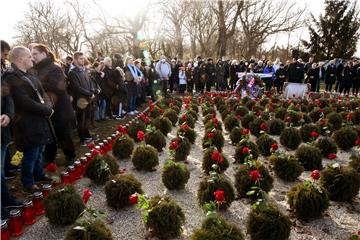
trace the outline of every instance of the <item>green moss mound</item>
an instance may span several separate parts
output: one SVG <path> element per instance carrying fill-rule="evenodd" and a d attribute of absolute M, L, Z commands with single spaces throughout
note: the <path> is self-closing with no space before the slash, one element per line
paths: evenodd
<path fill-rule="evenodd" d="M 328 137 L 324 137 L 326 138 L 321 138 L 317 140 L 316 145 L 317 148 L 320 149 L 322 156 L 327 158 L 331 153 L 337 153 L 337 146 L 335 142 L 332 138 Z"/>
<path fill-rule="evenodd" d="M 172 141 L 177 140 L 179 145 L 178 149 L 175 151 L 174 160 L 175 161 L 177 162 L 182 161 L 186 161 L 187 159 L 187 157 L 190 153 L 191 148 L 191 144 L 187 138 L 185 137 L 180 137 L 180 136 L 171 140 Z"/>
<path fill-rule="evenodd" d="M 176 112 L 177 111 L 175 111 L 172 109 L 168 109 L 164 111 L 163 117 L 164 117 L 168 118 L 172 123 L 173 126 L 175 126 L 178 120 L 178 116 Z"/>
<path fill-rule="evenodd" d="M 223 154 L 219 153 L 221 156 L 223 160 L 223 162 L 221 163 L 219 163 L 212 159 L 212 156 L 215 150 L 214 148 L 210 148 L 206 149 L 203 155 L 202 168 L 206 173 L 206 174 L 210 174 L 208 173 L 213 170 L 212 166 L 214 165 L 212 164 L 217 164 L 219 168 L 217 170 L 218 173 L 222 173 L 223 172 L 229 167 L 229 163 L 227 159 Z"/>
<path fill-rule="evenodd" d="M 231 132 L 232 129 L 236 127 L 239 127 L 240 124 L 238 119 L 237 119 L 235 115 L 231 114 L 230 114 L 226 116 L 224 121 L 225 129 L 229 132 Z"/>
<path fill-rule="evenodd" d="M 237 163 L 243 163 L 245 162 L 245 158 L 250 154 L 244 154 L 243 150 L 245 146 L 246 147 L 249 148 L 253 159 L 257 159 L 259 155 L 259 150 L 256 144 L 250 141 L 242 140 L 237 145 L 235 149 L 235 153 L 234 157 Z"/>
<path fill-rule="evenodd" d="M 339 130 L 342 126 L 342 122 L 343 122 L 342 118 L 340 114 L 335 112 L 330 113 L 327 117 L 328 119 L 328 121 L 331 125 L 332 123 L 333 129 L 334 130 Z"/>
<path fill-rule="evenodd" d="M 256 119 L 257 118 L 254 114 L 250 113 L 247 114 L 243 117 L 241 119 L 241 124 L 243 128 L 248 128 L 249 130 L 250 124 L 250 123 Z"/>
<path fill-rule="evenodd" d="M 159 130 L 154 130 L 156 131 L 147 132 L 145 135 L 145 143 L 152 146 L 157 149 L 158 152 L 161 152 L 166 145 L 166 140 L 164 134 Z"/>
<path fill-rule="evenodd" d="M 217 130 L 213 132 L 215 133 L 215 134 L 213 138 L 211 139 L 208 138 L 208 134 L 212 131 L 205 131 L 205 134 L 202 141 L 203 141 L 203 148 L 208 148 L 212 146 L 214 146 L 221 152 L 224 145 L 225 140 L 222 131 L 218 130 Z"/>
<path fill-rule="evenodd" d="M 128 158 L 130 157 L 134 148 L 134 140 L 127 135 L 123 135 L 117 139 L 113 145 L 112 150 L 113 155 L 119 159 L 123 159 Z"/>
<path fill-rule="evenodd" d="M 256 141 L 256 143 L 260 152 L 263 156 L 270 156 L 271 154 L 271 148 L 272 144 L 276 144 L 277 143 L 275 139 L 271 138 L 269 135 L 263 134 L 263 135 L 259 137 Z"/>
<path fill-rule="evenodd" d="M 180 128 L 177 132 L 177 136 L 183 136 L 187 138 L 191 144 L 194 144 L 196 139 L 196 133 L 193 129 L 189 127 L 189 128 L 185 130 L 186 129 Z"/>
<path fill-rule="evenodd" d="M 283 180 L 288 181 L 294 181 L 298 179 L 298 178 L 304 170 L 304 169 L 301 164 L 295 156 L 291 155 L 288 155 L 282 154 L 278 156 L 273 155 L 272 157 L 271 155 L 271 162 L 273 166 L 273 169 L 276 175 Z"/>
<path fill-rule="evenodd" d="M 129 125 L 128 129 L 128 133 L 131 138 L 134 139 L 135 142 L 139 142 L 140 141 L 137 137 L 137 135 L 138 131 L 142 131 L 145 132 L 146 128 L 146 126 L 144 122 L 142 121 L 136 120 L 131 124 Z"/>
<path fill-rule="evenodd" d="M 195 126 L 195 121 L 193 117 L 191 116 L 193 115 L 188 114 L 184 114 L 180 116 L 178 120 L 178 124 L 181 125 L 186 122 L 188 125 L 189 126 L 192 128 L 196 127 Z"/>
<path fill-rule="evenodd" d="M 320 132 L 320 129 L 314 124 L 305 124 L 300 128 L 300 132 L 303 142 L 309 142 L 313 140 L 311 134 L 313 131 L 317 133 L 319 136 Z"/>
<path fill-rule="evenodd" d="M 350 127 L 344 127 L 334 132 L 333 136 L 332 136 L 336 143 L 338 147 L 342 149 L 343 150 L 347 150 L 355 146 L 355 142 L 358 137 L 358 136 L 354 128 Z"/>
<path fill-rule="evenodd" d="M 292 150 L 295 150 L 300 144 L 302 140 L 300 133 L 300 132 L 298 129 L 291 127 L 284 129 L 280 136 L 280 143 L 284 146 Z"/>
<path fill-rule="evenodd" d="M 166 188 L 170 190 L 180 190 L 184 189 L 186 184 L 188 181 L 190 177 L 190 173 L 185 164 L 181 163 L 177 163 L 172 161 L 168 161 L 164 166 L 161 176 L 162 177 L 162 181 Z"/>
<path fill-rule="evenodd" d="M 117 174 L 118 174 L 119 166 L 116 160 L 108 156 L 106 156 L 98 155 L 96 159 L 92 161 L 87 165 L 84 176 L 89 178 L 90 180 L 96 184 L 103 184 L 107 181 L 113 176 Z"/>
<path fill-rule="evenodd" d="M 168 119 L 170 118 L 164 117 L 159 117 L 161 118 L 156 118 L 154 121 L 154 126 L 158 129 L 166 136 L 167 136 L 167 134 L 171 132 L 172 126 L 172 122 Z"/>
<path fill-rule="evenodd" d="M 243 135 L 242 134 L 243 128 L 239 127 L 236 127 L 232 129 L 230 135 L 230 139 L 233 145 L 234 145 L 238 144 L 241 140 Z"/>
<path fill-rule="evenodd" d="M 308 171 L 318 169 L 322 169 L 322 156 L 321 151 L 317 148 L 313 146 L 309 145 L 301 145 L 297 150 L 295 154 L 301 164 L 303 165 L 304 169 Z"/>
<path fill-rule="evenodd" d="M 268 129 L 268 133 L 272 135 L 280 135 L 283 130 L 284 130 L 285 126 L 285 122 L 280 119 L 274 118 L 276 119 L 269 120 L 267 123 Z"/>
<path fill-rule="evenodd" d="M 85 226 L 77 224 L 68 232 L 65 238 L 65 240 L 77 240 L 81 239 L 102 240 L 113 240 L 114 238 L 111 231 L 103 222 L 99 220 L 95 220 L 85 224 Z M 82 227 L 86 230 L 81 229 L 77 229 L 76 227 Z"/>
<path fill-rule="evenodd" d="M 138 170 L 153 171 L 158 164 L 159 164 L 158 153 L 156 149 L 152 146 L 148 145 L 139 145 L 134 151 L 132 155 L 132 162 L 136 170 Z"/>

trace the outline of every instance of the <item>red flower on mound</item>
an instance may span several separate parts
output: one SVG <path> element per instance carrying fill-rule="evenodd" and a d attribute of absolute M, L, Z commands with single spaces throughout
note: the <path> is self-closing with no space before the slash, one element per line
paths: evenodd
<path fill-rule="evenodd" d="M 137 138 L 141 141 L 143 141 L 145 136 L 144 132 L 142 131 L 138 131 L 137 134 Z"/>
<path fill-rule="evenodd" d="M 318 170 L 314 170 L 313 172 L 312 170 L 311 177 L 312 179 L 317 180 L 320 178 L 320 171 Z"/>
<path fill-rule="evenodd" d="M 187 119 L 186 115 L 184 113 L 181 118 L 183 120 L 181 121 L 186 121 Z"/>
<path fill-rule="evenodd" d="M 133 194 L 129 196 L 129 201 L 131 205 L 136 205 L 138 202 L 138 198 L 137 194 Z"/>
<path fill-rule="evenodd" d="M 312 131 L 311 133 L 311 137 L 316 138 L 318 137 L 318 133 L 316 131 Z"/>
<path fill-rule="evenodd" d="M 355 145 L 359 146 L 360 144 L 360 139 L 358 139 L 355 141 Z"/>
<path fill-rule="evenodd" d="M 250 130 L 245 128 L 244 130 L 243 128 L 242 134 L 244 135 L 248 135 L 250 132 Z"/>
<path fill-rule="evenodd" d="M 220 189 L 219 189 L 213 193 L 215 197 L 216 202 L 220 203 L 220 204 L 224 202 L 225 200 L 224 191 Z"/>
<path fill-rule="evenodd" d="M 249 152 L 249 148 L 247 147 L 243 147 L 242 152 L 244 154 L 248 154 Z"/>
<path fill-rule="evenodd" d="M 211 139 L 215 137 L 215 133 L 213 132 L 209 132 L 207 136 L 210 140 Z"/>
<path fill-rule="evenodd" d="M 178 140 L 174 140 L 170 143 L 169 148 L 171 150 L 177 150 L 179 146 Z"/>
<path fill-rule="evenodd" d="M 255 182 L 256 181 L 261 177 L 260 172 L 257 170 L 253 170 L 249 172 L 250 179 Z"/>
<path fill-rule="evenodd" d="M 49 163 L 46 167 L 46 171 L 51 172 L 56 172 L 57 168 L 57 167 L 56 163 Z"/>
<path fill-rule="evenodd" d="M 189 128 L 190 127 L 186 124 L 183 124 L 181 128 L 185 131 L 187 131 Z"/>
<path fill-rule="evenodd" d="M 278 144 L 275 143 L 271 145 L 272 152 L 273 151 L 277 151 L 279 147 L 278 148 Z"/>
<path fill-rule="evenodd" d="M 262 130 L 266 130 L 267 128 L 267 126 L 265 122 L 263 122 L 260 126 L 261 131 Z"/>
<path fill-rule="evenodd" d="M 92 196 L 92 192 L 88 189 L 86 189 L 88 188 L 84 189 L 82 198 L 83 202 L 84 203 L 86 204 L 91 196 Z"/>
<path fill-rule="evenodd" d="M 333 159 L 337 158 L 337 155 L 334 153 L 330 153 L 328 156 L 329 161 L 330 160 L 334 160 Z"/>
<path fill-rule="evenodd" d="M 212 119 L 212 123 L 215 125 L 219 124 L 218 123 L 218 119 L 215 117 L 213 118 Z"/>
<path fill-rule="evenodd" d="M 211 159 L 215 161 L 219 164 L 221 164 L 225 161 L 224 160 L 220 153 L 216 150 L 214 151 L 213 152 L 211 156 Z"/>

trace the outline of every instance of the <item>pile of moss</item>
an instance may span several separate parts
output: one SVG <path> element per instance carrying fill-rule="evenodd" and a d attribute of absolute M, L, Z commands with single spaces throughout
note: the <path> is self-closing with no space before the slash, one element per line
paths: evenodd
<path fill-rule="evenodd" d="M 237 163 L 244 163 L 247 156 L 248 158 L 249 154 L 251 154 L 253 159 L 257 159 L 259 155 L 259 150 L 256 144 L 252 142 L 245 139 L 243 139 L 237 144 L 234 157 Z M 244 148 L 248 148 L 249 149 L 249 153 L 244 153 Z"/>
<path fill-rule="evenodd" d="M 233 145 L 234 145 L 238 144 L 241 140 L 243 135 L 242 132 L 243 132 L 243 128 L 239 127 L 236 127 L 232 129 L 230 135 L 230 139 Z"/>
<path fill-rule="evenodd" d="M 191 144 L 187 138 L 179 136 L 171 140 L 171 142 L 176 141 L 177 141 L 178 147 L 175 151 L 174 157 L 174 161 L 178 162 L 181 161 L 186 161 L 187 157 L 190 153 L 191 148 Z"/>
<path fill-rule="evenodd" d="M 152 146 L 157 149 L 158 152 L 161 152 L 166 145 L 166 140 L 164 134 L 159 130 L 155 130 L 153 131 L 147 131 L 147 133 L 145 135 L 145 143 Z"/>
<path fill-rule="evenodd" d="M 337 153 L 337 146 L 335 142 L 332 138 L 328 137 L 324 137 L 326 138 L 321 138 L 317 140 L 316 145 L 317 148 L 320 149 L 322 156 L 328 158 L 329 154 L 333 153 Z"/>
<path fill-rule="evenodd" d="M 208 148 L 212 146 L 214 146 L 221 152 L 224 145 L 225 140 L 223 135 L 222 131 L 218 130 L 214 131 L 215 130 L 208 130 L 210 131 L 205 131 L 205 134 L 202 141 L 203 143 L 203 148 Z M 210 139 L 209 136 L 208 138 L 210 132 L 212 132 L 214 133 L 214 137 Z"/>
<path fill-rule="evenodd" d="M 234 114 L 231 114 L 227 115 L 224 121 L 225 129 L 229 132 L 231 132 L 232 129 L 236 127 L 239 127 L 240 124 L 239 121 Z"/>
<path fill-rule="evenodd" d="M 166 117 L 158 117 L 160 118 L 156 118 L 153 123 L 154 123 L 153 125 L 158 129 L 166 136 L 167 136 L 167 134 L 171 132 L 172 126 L 172 122 Z"/>
<path fill-rule="evenodd" d="M 119 159 L 129 158 L 131 155 L 134 148 L 134 140 L 127 135 L 122 135 L 122 136 L 118 138 L 115 142 L 112 147 L 112 151 L 113 155 Z"/>
<path fill-rule="evenodd" d="M 298 129 L 291 127 L 284 129 L 280 136 L 280 143 L 284 146 L 292 150 L 294 150 L 299 146 L 302 141 L 302 138 Z"/>
<path fill-rule="evenodd" d="M 145 132 L 146 128 L 146 126 L 144 122 L 143 121 L 135 120 L 129 125 L 128 129 L 128 133 L 131 138 L 134 139 L 135 142 L 139 142 L 140 141 L 137 136 L 137 134 L 140 130 L 141 131 Z"/>
<path fill-rule="evenodd" d="M 189 127 L 185 128 L 187 127 L 183 127 L 187 125 L 182 125 L 182 126 L 177 132 L 177 136 L 183 136 L 187 138 L 191 144 L 194 144 L 195 142 L 196 136 L 196 132 L 191 128 Z"/>
<path fill-rule="evenodd" d="M 299 161 L 303 166 L 305 170 L 309 170 L 322 169 L 322 155 L 320 150 L 314 146 L 302 144 L 297 150 L 295 154 Z"/>
<path fill-rule="evenodd" d="M 283 131 L 285 127 L 285 122 L 280 119 L 274 118 L 276 119 L 269 120 L 267 123 L 268 129 L 268 133 L 272 135 L 280 135 L 282 131 Z"/>
<path fill-rule="evenodd" d="M 280 178 L 286 181 L 295 181 L 301 174 L 304 170 L 304 169 L 301 164 L 295 156 L 291 155 L 283 154 L 279 154 L 281 155 L 272 155 L 270 158 L 271 163 L 273 167 L 273 169 L 276 175 Z"/>
<path fill-rule="evenodd" d="M 170 190 L 179 190 L 184 189 L 186 184 L 188 181 L 190 177 L 190 173 L 185 164 L 181 163 L 177 163 L 170 160 L 165 163 L 161 176 L 162 177 L 162 181 L 166 188 Z"/>
<path fill-rule="evenodd" d="M 148 145 L 139 145 L 134 151 L 132 157 L 132 162 L 137 171 L 138 170 L 153 171 L 155 168 L 159 163 L 158 153 L 156 149 L 152 146 Z"/>
<path fill-rule="evenodd" d="M 355 146 L 355 142 L 358 137 L 357 132 L 351 127 L 344 127 L 334 132 L 333 136 L 332 136 L 336 143 L 338 147 L 342 149 L 343 150 L 347 150 Z"/>
<path fill-rule="evenodd" d="M 99 220 L 95 220 L 95 221 L 79 223 L 74 226 L 67 234 L 65 238 L 65 240 L 77 240 L 81 239 L 102 240 L 113 240 L 114 238 L 111 231 L 103 222 Z"/>
<path fill-rule="evenodd" d="M 277 143 L 275 139 L 271 138 L 269 135 L 265 134 L 261 135 L 256 141 L 256 143 L 260 152 L 263 156 L 270 156 L 271 154 L 271 147 L 272 145 Z"/>
<path fill-rule="evenodd" d="M 210 171 L 214 170 L 213 167 L 214 163 L 218 165 L 217 172 L 220 173 L 224 172 L 229 166 L 229 163 L 226 157 L 222 154 L 218 152 L 217 151 L 215 148 L 206 148 L 203 155 L 202 167 L 204 171 L 205 171 L 208 175 Z"/>
<path fill-rule="evenodd" d="M 164 117 L 168 118 L 172 123 L 173 126 L 175 126 L 178 120 L 178 116 L 176 112 L 177 111 L 175 111 L 172 109 L 168 109 L 164 111 L 163 117 Z"/>
<path fill-rule="evenodd" d="M 119 166 L 116 160 L 108 156 L 98 155 L 96 159 L 92 161 L 87 165 L 84 176 L 87 177 L 97 184 L 103 184 L 107 181 L 113 176 L 117 174 L 118 174 Z"/>

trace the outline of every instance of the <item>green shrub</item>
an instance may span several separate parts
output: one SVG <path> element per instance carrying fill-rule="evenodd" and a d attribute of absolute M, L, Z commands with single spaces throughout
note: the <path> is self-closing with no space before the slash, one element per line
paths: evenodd
<path fill-rule="evenodd" d="M 217 124 L 214 124 L 212 120 L 210 120 L 205 124 L 204 129 L 205 127 L 205 131 L 210 131 L 215 128 L 217 130 L 222 131 L 222 125 L 220 121 L 219 120 Z"/>
<path fill-rule="evenodd" d="M 158 129 L 166 136 L 167 136 L 167 134 L 171 132 L 172 126 L 172 122 L 166 117 L 159 117 L 161 118 L 156 118 L 154 121 L 154 126 Z"/>
<path fill-rule="evenodd" d="M 223 131 L 217 130 L 215 131 L 205 131 L 205 134 L 202 141 L 203 141 L 203 148 L 210 148 L 208 147 L 214 146 L 221 152 L 224 145 L 225 140 L 223 135 L 222 132 Z M 213 138 L 208 138 L 208 134 L 211 132 L 212 132 L 215 134 Z"/>
<path fill-rule="evenodd" d="M 358 195 L 359 190 L 360 186 L 360 174 L 356 172 L 353 168 L 349 167 L 335 167 L 329 166 L 321 172 L 321 176 L 320 181 L 321 185 L 327 190 L 329 194 L 329 198 L 334 201 L 351 201 L 354 197 Z"/>
<path fill-rule="evenodd" d="M 116 160 L 108 156 L 106 156 L 98 155 L 96 159 L 92 161 L 87 165 L 84 176 L 89 178 L 93 182 L 97 184 L 103 184 L 107 181 L 113 176 L 117 174 L 118 174 L 119 166 Z"/>
<path fill-rule="evenodd" d="M 321 189 L 319 192 L 319 187 L 315 186 L 311 183 L 306 182 L 303 184 L 299 184 L 292 187 L 288 194 L 288 203 L 291 209 L 295 211 L 296 216 L 301 219 L 306 220 L 319 217 L 329 206 L 329 201 L 328 196 L 325 189 Z"/>
<path fill-rule="evenodd" d="M 233 187 L 230 182 L 222 176 L 220 176 L 217 180 L 213 181 L 209 181 L 209 177 L 200 182 L 199 188 L 197 194 L 199 204 L 202 206 L 206 203 L 211 201 L 215 201 L 215 199 L 214 192 L 220 189 L 225 192 L 224 193 L 225 197 L 225 202 L 220 205 L 220 209 L 227 209 L 235 199 L 235 196 Z"/>
<path fill-rule="evenodd" d="M 256 143 L 260 152 L 263 156 L 270 156 L 271 154 L 271 148 L 272 144 L 276 144 L 277 143 L 275 139 L 271 138 L 269 135 L 265 134 L 261 135 L 256 141 Z"/>
<path fill-rule="evenodd" d="M 262 134 L 259 132 L 264 131 L 264 133 L 267 129 L 267 126 L 264 120 L 260 118 L 255 118 L 251 123 L 250 121 L 249 127 L 251 134 L 255 135 L 254 136 L 258 137 Z M 261 125 L 265 125 L 266 127 L 266 129 L 261 130 Z"/>
<path fill-rule="evenodd" d="M 173 139 L 170 141 L 177 141 L 179 147 L 175 150 L 174 162 L 175 161 L 177 162 L 182 161 L 186 161 L 187 157 L 190 153 L 191 148 L 191 144 L 187 138 L 179 136 L 179 137 Z"/>
<path fill-rule="evenodd" d="M 304 169 L 308 171 L 318 169 L 322 169 L 322 157 L 321 153 L 319 149 L 313 146 L 309 145 L 301 145 L 297 150 L 295 154 L 301 164 L 303 165 Z"/>
<path fill-rule="evenodd" d="M 241 124 L 243 128 L 248 128 L 249 130 L 250 124 L 251 122 L 257 118 L 256 115 L 252 114 L 253 113 L 249 113 L 247 114 L 243 117 L 241 119 Z"/>
<path fill-rule="evenodd" d="M 152 146 L 148 145 L 139 145 L 134 151 L 132 155 L 132 162 L 136 170 L 138 170 L 153 171 L 158 164 L 159 164 L 158 153 L 156 149 Z"/>
<path fill-rule="evenodd" d="M 218 151 L 216 149 L 212 148 L 207 148 L 204 153 L 203 155 L 202 168 L 206 173 L 206 174 L 210 174 L 208 173 L 213 170 L 212 166 L 214 165 L 212 164 L 217 164 L 219 168 L 217 169 L 218 173 L 222 173 L 223 172 L 229 167 L 229 163 L 226 157 L 222 154 L 218 152 L 221 157 L 221 159 L 224 161 L 217 162 L 217 161 L 212 159 L 212 157 L 214 153 L 214 151 Z"/>
<path fill-rule="evenodd" d="M 114 238 L 111 231 L 102 221 L 98 220 L 94 220 L 83 225 L 81 224 L 76 224 L 67 234 L 65 238 L 65 240 L 77 240 L 81 239 L 102 240 L 113 240 Z M 79 227 L 83 228 L 85 229 L 79 229 Z"/>
<path fill-rule="evenodd" d="M 292 127 L 289 127 L 284 129 L 280 136 L 280 143 L 284 146 L 292 150 L 295 150 L 300 144 L 302 140 L 300 133 L 301 132 L 297 129 Z"/>
<path fill-rule="evenodd" d="M 358 137 L 358 136 L 355 130 L 351 127 L 344 127 L 334 132 L 333 136 L 332 136 L 336 143 L 338 147 L 342 149 L 343 150 L 347 150 L 355 146 L 355 142 Z"/>
<path fill-rule="evenodd" d="M 268 129 L 268 133 L 272 135 L 280 135 L 282 131 L 283 131 L 285 127 L 285 122 L 280 119 L 274 118 L 276 119 L 269 120 L 267 123 Z"/>
<path fill-rule="evenodd" d="M 181 126 L 182 124 L 186 122 L 188 125 L 189 126 L 192 128 L 196 127 L 195 126 L 195 121 L 193 117 L 189 114 L 184 114 L 180 116 L 178 120 L 178 124 Z"/>
<path fill-rule="evenodd" d="M 352 115 L 352 119 L 353 123 L 357 125 L 360 124 L 360 109 L 353 111 Z"/>
<path fill-rule="evenodd" d="M 250 235 L 252 240 L 260 240 L 264 239 L 271 240 L 285 240 L 289 238 L 291 229 L 291 223 L 289 217 L 280 212 L 276 207 L 272 206 L 268 206 L 264 209 L 260 208 L 256 208 L 251 210 L 247 220 L 247 231 Z"/>
<path fill-rule="evenodd" d="M 313 132 L 316 132 L 319 136 L 320 132 L 320 129 L 314 124 L 305 124 L 300 128 L 300 132 L 303 142 L 310 142 L 315 139 L 311 136 L 312 131 Z"/>
<path fill-rule="evenodd" d="M 195 122 L 198 120 L 198 116 L 196 111 L 190 109 L 190 110 L 187 111 L 187 114 L 191 115 Z"/>
<path fill-rule="evenodd" d="M 202 224 L 201 229 L 196 230 L 192 235 L 190 239 L 193 240 L 242 240 L 245 238 L 244 237 L 240 229 L 235 225 L 231 224 L 227 222 L 223 219 L 219 217 L 207 217 Z"/>
<path fill-rule="evenodd" d="M 249 109 L 244 106 L 240 106 L 238 107 L 237 107 L 235 111 L 235 115 L 240 115 L 242 117 L 249 113 Z"/>
<path fill-rule="evenodd" d="M 146 128 L 146 126 L 144 122 L 143 121 L 135 120 L 128 128 L 128 133 L 131 138 L 134 139 L 135 142 L 139 142 L 140 141 L 137 137 L 137 135 L 138 131 L 142 131 L 145 132 Z"/>
<path fill-rule="evenodd" d="M 278 177 L 286 181 L 295 181 L 301 174 L 304 170 L 304 169 L 296 157 L 292 155 L 280 154 L 282 155 L 275 156 L 275 155 L 271 156 L 271 162 L 273 166 L 273 169 Z"/>
<path fill-rule="evenodd" d="M 54 225 L 64 226 L 72 224 L 76 221 L 79 216 L 84 210 L 85 206 L 80 196 L 72 185 L 68 185 L 64 186 L 59 186 L 57 187 L 49 193 L 48 197 L 44 199 L 45 215 L 49 220 L 50 223 Z"/>
<path fill-rule="evenodd" d="M 335 142 L 332 138 L 328 137 L 324 137 L 326 138 L 321 138 L 317 140 L 316 145 L 317 148 L 320 149 L 322 156 L 328 158 L 329 154 L 333 153 L 337 153 L 337 146 Z"/>
<path fill-rule="evenodd" d="M 118 138 L 115 142 L 112 147 L 112 151 L 113 155 L 119 159 L 129 158 L 131 155 L 134 148 L 134 140 L 127 135 L 122 135 L 122 136 Z"/>
<path fill-rule="evenodd" d="M 188 181 L 190 177 L 190 173 L 185 164 L 181 163 L 177 163 L 172 161 L 167 161 L 165 165 L 164 166 L 161 176 L 162 177 L 162 181 L 166 188 L 170 190 L 179 190 L 184 189 L 186 184 Z"/>
<path fill-rule="evenodd" d="M 287 113 L 287 109 L 285 108 L 280 108 L 276 110 L 275 114 L 275 118 L 277 118 L 283 120 L 285 119 Z"/>
<path fill-rule="evenodd" d="M 235 145 L 241 141 L 243 135 L 242 134 L 243 128 L 239 127 L 236 127 L 232 129 L 230 135 L 230 139 L 233 145 Z"/>
<path fill-rule="evenodd" d="M 236 127 L 239 127 L 240 124 L 238 119 L 237 119 L 235 115 L 231 114 L 230 114 L 225 118 L 224 122 L 225 128 L 228 132 L 231 132 L 232 129 Z"/>
<path fill-rule="evenodd" d="M 183 136 L 187 138 L 191 144 L 194 144 L 196 139 L 196 133 L 193 129 L 189 127 L 186 129 L 185 130 L 182 126 L 177 132 L 177 136 Z"/>
<path fill-rule="evenodd" d="M 154 196 L 156 197 L 151 198 L 149 202 L 151 210 L 150 212 L 149 210 L 146 226 L 151 232 L 155 236 L 159 237 L 161 239 L 175 238 L 181 234 L 182 226 L 185 221 L 185 216 L 180 206 L 173 200 L 168 197 L 162 198 L 158 196 Z"/>
<path fill-rule="evenodd" d="M 175 126 L 178 120 L 178 116 L 176 112 L 177 111 L 175 111 L 172 109 L 168 109 L 164 112 L 163 116 L 168 118 L 172 123 L 173 126 Z"/>
<path fill-rule="evenodd" d="M 253 159 L 257 159 L 259 155 L 259 150 L 256 144 L 250 141 L 244 140 L 242 140 L 237 144 L 234 157 L 237 163 L 244 163 L 245 159 L 249 154 L 245 154 L 243 153 L 243 149 L 244 147 L 248 147 L 250 151 L 250 154 L 252 154 Z"/>
<path fill-rule="evenodd" d="M 166 145 L 166 141 L 165 137 L 161 131 L 159 130 L 156 130 L 152 131 L 148 131 L 145 135 L 145 143 L 152 146 L 156 148 L 158 152 L 161 152 L 162 150 Z"/>
<path fill-rule="evenodd" d="M 349 166 L 353 168 L 353 169 L 359 173 L 360 173 L 360 156 L 356 155 L 358 156 L 352 156 L 351 158 L 351 162 L 350 160 Z"/>
<path fill-rule="evenodd" d="M 332 124 L 333 125 L 333 129 L 335 130 L 339 130 L 342 126 L 342 121 L 343 123 L 341 115 L 335 112 L 331 112 L 327 117 L 328 118 L 328 122 Z"/>
<path fill-rule="evenodd" d="M 133 194 L 138 193 L 144 193 L 141 187 L 141 183 L 132 175 L 117 175 L 107 182 L 105 186 L 106 201 L 109 206 L 117 210 L 131 205 L 129 201 L 129 197 Z"/>

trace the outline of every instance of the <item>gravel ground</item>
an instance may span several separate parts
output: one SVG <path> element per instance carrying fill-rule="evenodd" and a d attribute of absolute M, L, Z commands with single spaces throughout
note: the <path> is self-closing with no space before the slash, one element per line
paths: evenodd
<path fill-rule="evenodd" d="M 203 174 L 201 168 L 202 155 L 203 153 L 201 140 L 204 134 L 204 128 L 200 114 L 199 119 L 195 126 L 197 134 L 197 138 L 195 143 L 188 158 L 189 164 L 187 165 L 191 173 L 189 181 L 183 191 L 168 191 L 162 183 L 160 174 L 164 163 L 170 157 L 166 148 L 163 152 L 159 153 L 160 164 L 155 172 L 139 172 L 134 169 L 129 159 L 120 162 L 120 167 L 125 168 L 127 173 L 131 173 L 142 183 L 143 189 L 149 197 L 159 194 L 166 194 L 175 199 L 182 208 L 185 214 L 186 219 L 183 234 L 177 239 L 188 239 L 194 230 L 200 227 L 201 223 L 205 216 L 202 210 L 197 203 L 196 195 L 199 182 L 201 181 Z M 291 187 L 300 181 L 292 183 L 282 181 L 271 173 L 274 178 L 274 186 L 272 190 L 269 194 L 271 199 L 276 202 L 282 211 L 290 216 L 293 223 L 290 239 L 295 240 L 334 239 L 348 239 L 352 232 L 360 230 L 360 196 L 358 195 L 352 203 L 346 203 L 330 202 L 330 206 L 322 218 L 307 222 L 300 221 L 293 217 L 289 211 L 286 194 Z M 141 217 L 141 211 L 130 207 L 120 211 L 116 211 L 106 206 L 106 197 L 102 186 L 98 186 L 92 185 L 90 181 L 86 178 L 79 180 L 76 186 L 80 194 L 84 188 L 89 188 L 93 191 L 93 195 L 88 203 L 92 207 L 105 212 L 109 218 L 113 219 L 113 223 L 108 225 L 112 232 L 115 239 L 128 240 L 134 240 L 147 239 L 145 227 Z M 55 240 L 62 239 L 71 226 L 63 227 L 54 227 L 50 225 L 45 217 L 41 217 L 34 225 L 26 229 L 24 234 L 20 239 L 28 240 L 33 239 L 42 239 Z M 246 219 L 251 206 L 248 200 L 244 199 L 240 199 L 233 202 L 228 211 L 219 213 L 226 219 L 235 224 L 245 233 Z M 229 136 L 226 132 L 225 137 L 226 141 L 223 151 L 230 161 L 230 166 L 224 174 L 233 181 L 233 178 L 237 165 L 233 163 L 233 156 L 236 148 L 230 144 Z M 337 155 L 341 163 L 347 164 L 350 153 L 348 152 L 339 151 Z M 167 137 L 167 146 L 171 138 L 175 136 L 178 127 L 174 127 L 171 132 Z M 304 172 L 299 179 L 305 179 L 310 176 L 310 172 Z M 259 158 L 268 166 L 268 162 L 264 157 Z M 273 136 L 279 143 L 279 137 Z M 324 166 L 330 161 L 323 161 Z M 246 239 L 251 239 L 247 234 Z"/>

